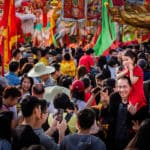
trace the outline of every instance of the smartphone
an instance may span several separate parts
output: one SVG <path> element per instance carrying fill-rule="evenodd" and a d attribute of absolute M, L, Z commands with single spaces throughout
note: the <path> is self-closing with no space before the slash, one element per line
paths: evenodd
<path fill-rule="evenodd" d="M 93 89 L 92 92 L 92 93 L 96 94 L 96 93 L 100 92 L 101 88 L 97 87 Z"/>
<path fill-rule="evenodd" d="M 56 115 L 56 117 L 57 115 L 56 120 L 60 122 L 63 120 L 63 116 L 64 110 L 62 109 L 58 109 L 58 111 Z"/>

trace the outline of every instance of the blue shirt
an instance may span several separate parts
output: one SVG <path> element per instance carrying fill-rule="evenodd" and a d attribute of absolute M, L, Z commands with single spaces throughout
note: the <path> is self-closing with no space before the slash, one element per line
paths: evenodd
<path fill-rule="evenodd" d="M 9 85 L 15 86 L 20 84 L 20 80 L 18 76 L 14 73 L 12 72 L 8 72 L 5 76 L 5 77 L 7 80 Z"/>
<path fill-rule="evenodd" d="M 11 145 L 8 141 L 4 139 L 0 139 L 0 150 L 11 150 Z"/>
<path fill-rule="evenodd" d="M 59 150 L 59 145 L 55 143 L 53 139 L 49 136 L 45 134 L 44 130 L 41 128 L 37 128 L 39 129 L 34 129 L 34 133 L 38 136 L 40 140 L 40 144 L 44 146 L 46 149 L 47 150 Z"/>

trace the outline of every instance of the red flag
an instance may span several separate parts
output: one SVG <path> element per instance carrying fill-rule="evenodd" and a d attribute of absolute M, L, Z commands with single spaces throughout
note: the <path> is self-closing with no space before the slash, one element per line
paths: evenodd
<path fill-rule="evenodd" d="M 4 3 L 2 20 L 1 21 L 2 25 L 4 29 L 3 35 L 4 37 L 3 59 L 3 67 L 8 64 L 11 58 L 11 51 L 12 47 L 17 41 L 18 36 L 17 35 L 17 27 L 15 11 L 15 7 L 14 0 L 5 0 Z"/>

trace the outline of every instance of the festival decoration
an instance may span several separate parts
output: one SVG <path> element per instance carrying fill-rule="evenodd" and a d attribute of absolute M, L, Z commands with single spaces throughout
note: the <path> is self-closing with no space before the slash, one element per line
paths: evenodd
<path fill-rule="evenodd" d="M 127 0 L 124 6 L 120 7 L 116 6 L 112 7 L 109 8 L 109 12 L 110 12 L 113 18 L 112 20 L 119 23 L 121 26 L 122 24 L 122 33 L 123 41 L 129 41 L 137 39 L 139 42 L 142 41 L 142 38 L 145 34 L 146 36 L 150 30 L 150 11 L 149 2 L 142 0 L 136 0 L 136 3 L 135 0 Z M 134 37 L 133 35 L 134 33 Z M 141 40 L 139 40 L 140 38 Z M 127 31 L 129 32 L 126 32 Z"/>
<path fill-rule="evenodd" d="M 62 0 L 63 11 L 62 18 L 63 20 L 72 21 L 81 21 L 85 20 L 87 13 L 87 1 L 85 0 Z"/>
<path fill-rule="evenodd" d="M 112 22 L 111 17 L 108 12 L 108 6 L 111 7 L 112 7 L 112 1 L 110 0 L 108 4 L 108 0 L 102 0 L 102 30 L 100 35 L 97 41 L 95 47 L 94 45 L 95 54 L 98 56 L 102 54 L 103 54 L 104 51 L 109 48 L 116 39 L 116 35 L 115 24 Z"/>

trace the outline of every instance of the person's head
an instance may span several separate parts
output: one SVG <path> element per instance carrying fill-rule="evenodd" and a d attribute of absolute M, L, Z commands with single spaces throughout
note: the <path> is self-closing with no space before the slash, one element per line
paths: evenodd
<path fill-rule="evenodd" d="M 56 63 L 54 63 L 50 65 L 55 68 L 55 71 L 51 73 L 51 77 L 55 80 L 56 80 L 60 77 L 61 73 L 60 68 L 60 64 Z"/>
<path fill-rule="evenodd" d="M 50 61 L 52 62 L 57 60 L 57 54 L 58 54 L 56 50 L 51 50 L 49 51 L 50 57 Z"/>
<path fill-rule="evenodd" d="M 0 115 L 0 139 L 4 139 L 10 141 L 11 141 L 11 124 L 13 117 L 13 112 L 9 111 L 4 111 L 6 112 L 1 112 Z"/>
<path fill-rule="evenodd" d="M 43 125 L 45 123 L 48 116 L 48 104 L 46 100 L 42 99 L 41 101 L 40 99 L 41 111 L 41 124 Z"/>
<path fill-rule="evenodd" d="M 19 49 L 15 49 L 12 53 L 13 58 L 17 61 L 19 61 L 22 57 L 21 51 Z"/>
<path fill-rule="evenodd" d="M 85 95 L 84 91 L 85 89 L 83 81 L 79 80 L 76 80 L 72 83 L 71 88 L 71 94 L 72 98 L 76 98 L 77 99 L 85 101 L 84 100 L 84 93 Z"/>
<path fill-rule="evenodd" d="M 77 77 L 78 81 L 81 77 L 84 77 L 87 73 L 86 67 L 81 65 L 81 67 L 80 65 L 77 69 Z"/>
<path fill-rule="evenodd" d="M 107 61 L 106 56 L 103 56 L 103 55 L 99 57 L 97 64 L 98 68 L 99 66 L 102 71 L 104 67 L 107 63 Z"/>
<path fill-rule="evenodd" d="M 11 63 L 10 61 L 9 67 L 9 71 L 15 73 L 17 73 L 19 69 L 19 62 L 13 61 Z"/>
<path fill-rule="evenodd" d="M 25 92 L 31 92 L 31 90 L 33 83 L 34 83 L 33 78 L 29 77 L 25 74 L 22 78 L 20 83 L 21 89 Z"/>
<path fill-rule="evenodd" d="M 140 59 L 137 61 L 137 65 L 138 65 L 144 70 L 147 68 L 148 64 L 146 60 L 144 59 Z"/>
<path fill-rule="evenodd" d="M 42 50 L 42 57 L 45 57 L 47 60 L 49 57 L 49 49 L 47 48 L 44 50 Z"/>
<path fill-rule="evenodd" d="M 90 92 L 91 88 L 91 82 L 89 78 L 87 77 L 83 77 L 82 79 L 81 77 L 81 81 L 83 81 L 85 90 L 85 92 Z"/>
<path fill-rule="evenodd" d="M 29 63 L 25 63 L 21 69 L 21 75 L 22 75 L 29 72 L 33 67 L 33 64 Z"/>
<path fill-rule="evenodd" d="M 5 88 L 5 89 L 2 96 L 3 98 L 3 103 L 9 107 L 11 107 L 17 104 L 18 102 L 19 97 L 20 99 L 21 93 L 22 92 L 18 91 L 20 90 L 15 87 L 9 87 Z"/>
<path fill-rule="evenodd" d="M 58 85 L 65 87 L 69 89 L 71 88 L 72 81 L 73 81 L 72 77 L 68 76 L 69 75 L 65 75 L 60 77 Z"/>
<path fill-rule="evenodd" d="M 125 150 L 130 150 L 134 149 L 143 150 L 149 150 L 150 145 L 149 141 L 150 137 L 150 119 L 148 119 L 144 120 L 141 124 L 140 127 L 135 136 L 130 142 Z"/>
<path fill-rule="evenodd" d="M 96 115 L 94 111 L 95 110 L 89 109 L 82 109 L 84 110 L 80 110 L 77 115 L 77 125 L 80 131 L 81 130 L 90 130 L 96 119 Z"/>
<path fill-rule="evenodd" d="M 33 85 L 32 88 L 32 96 L 34 96 L 40 99 L 42 99 L 45 91 L 44 87 L 42 83 L 37 83 Z"/>
<path fill-rule="evenodd" d="M 37 97 L 33 96 L 28 96 L 26 97 L 22 100 L 21 107 L 22 114 L 24 118 L 26 118 L 35 117 L 32 119 L 39 120 L 41 117 L 41 106 L 40 101 Z"/>
<path fill-rule="evenodd" d="M 88 48 L 90 49 L 87 49 L 85 53 L 88 55 L 90 55 L 94 54 L 94 50 L 92 48 Z"/>
<path fill-rule="evenodd" d="M 124 100 L 128 100 L 128 97 L 131 91 L 132 85 L 130 78 L 125 76 L 126 77 L 120 77 L 122 78 L 118 79 L 117 84 L 118 91 L 123 101 Z"/>
<path fill-rule="evenodd" d="M 65 110 L 68 109 L 74 109 L 73 106 L 73 104 L 71 102 L 69 97 L 67 97 L 69 96 L 64 93 L 61 93 L 57 94 L 54 98 L 54 102 L 53 100 L 54 106 L 56 109 L 63 109 Z"/>
<path fill-rule="evenodd" d="M 105 78 L 103 74 L 101 73 L 97 73 L 99 74 L 96 74 L 95 78 L 96 84 L 98 87 L 102 87 L 103 85 L 103 81 Z"/>
<path fill-rule="evenodd" d="M 122 56 L 123 62 L 123 64 L 129 65 L 130 64 L 135 65 L 137 61 L 137 58 L 136 53 L 135 53 L 131 50 L 127 50 L 126 52 L 125 50 L 123 57 Z"/>
<path fill-rule="evenodd" d="M 116 57 L 112 56 L 109 60 L 107 64 L 112 67 L 116 67 L 118 64 L 119 63 Z"/>
<path fill-rule="evenodd" d="M 65 53 L 63 57 L 64 60 L 69 61 L 71 60 L 71 57 L 69 53 Z"/>
<path fill-rule="evenodd" d="M 117 57 L 118 55 L 118 54 L 117 50 L 113 49 L 112 48 L 109 52 L 109 55 L 112 57 Z"/>
<path fill-rule="evenodd" d="M 113 90 L 112 88 L 108 87 L 107 88 L 106 86 L 102 88 L 100 93 L 101 97 L 101 101 L 103 104 L 108 106 L 109 105 L 110 95 L 112 94 Z"/>
<path fill-rule="evenodd" d="M 111 78 L 110 78 L 103 80 L 103 86 L 106 87 L 111 87 L 109 88 L 113 89 L 114 92 L 117 91 L 116 86 L 116 80 Z"/>

